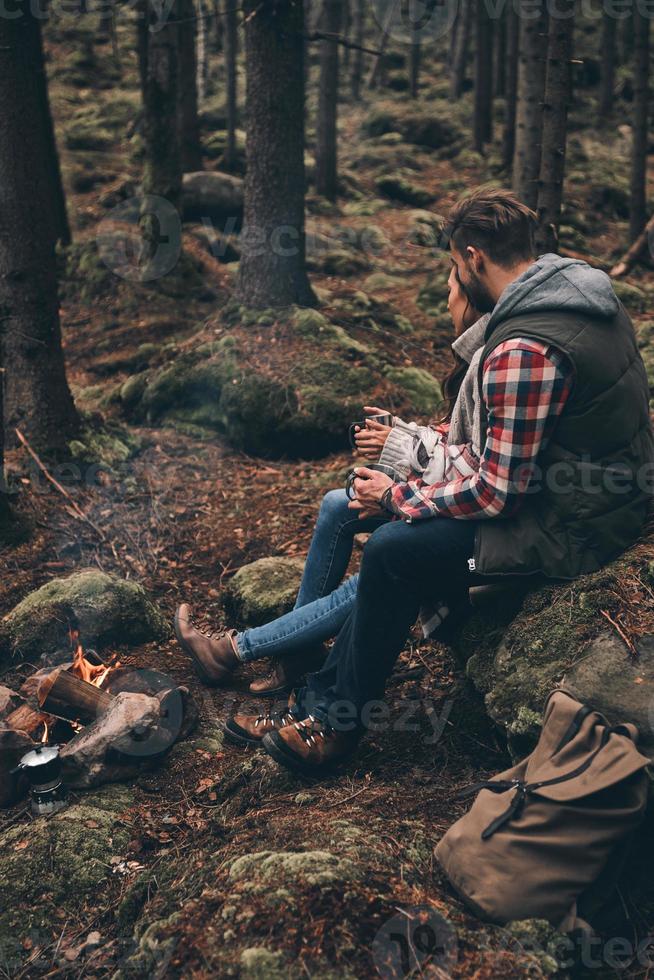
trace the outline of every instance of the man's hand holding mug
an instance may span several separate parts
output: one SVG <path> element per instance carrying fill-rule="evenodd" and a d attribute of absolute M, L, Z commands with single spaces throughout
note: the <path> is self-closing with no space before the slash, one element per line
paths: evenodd
<path fill-rule="evenodd" d="M 347 495 L 350 499 L 349 508 L 358 512 L 358 517 L 361 519 L 373 516 L 378 516 L 382 507 L 381 500 L 386 490 L 400 479 L 392 467 L 382 464 L 373 464 L 369 467 L 357 467 L 349 476 L 346 488 Z"/>

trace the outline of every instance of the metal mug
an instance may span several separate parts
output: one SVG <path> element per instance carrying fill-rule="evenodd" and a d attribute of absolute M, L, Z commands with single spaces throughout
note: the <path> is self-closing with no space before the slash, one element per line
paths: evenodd
<path fill-rule="evenodd" d="M 349 428 L 349 440 L 352 448 L 357 449 L 355 438 L 357 428 L 361 430 L 365 429 L 367 420 L 375 421 L 382 425 L 390 426 L 392 425 L 393 417 L 391 413 L 382 413 L 368 416 L 362 421 L 353 423 Z"/>
<path fill-rule="evenodd" d="M 394 467 L 387 464 L 375 463 L 371 463 L 362 468 L 381 472 L 392 478 L 393 482 L 402 482 L 402 477 Z M 353 500 L 357 498 L 353 492 L 354 486 L 354 481 L 358 475 L 357 470 L 352 470 L 347 478 L 345 489 L 348 500 Z"/>

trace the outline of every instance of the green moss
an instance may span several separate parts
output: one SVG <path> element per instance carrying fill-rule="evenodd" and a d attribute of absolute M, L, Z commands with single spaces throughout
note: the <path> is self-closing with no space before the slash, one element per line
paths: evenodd
<path fill-rule="evenodd" d="M 288 968 L 281 953 L 271 951 L 263 947 L 253 947 L 243 950 L 240 959 L 240 977 L 244 980 L 288 980 Z"/>
<path fill-rule="evenodd" d="M 37 661 L 41 654 L 69 648 L 68 628 L 70 624 L 78 623 L 83 643 L 101 648 L 112 641 L 133 645 L 166 638 L 169 632 L 167 622 L 139 584 L 93 569 L 75 573 L 65 578 L 54 579 L 29 595 L 5 617 L 1 625 L 0 641 L 14 656 Z"/>
<path fill-rule="evenodd" d="M 230 867 L 229 875 L 230 881 L 249 885 L 251 891 L 266 890 L 269 882 L 282 883 L 298 888 L 303 886 L 316 887 L 322 889 L 337 888 L 361 880 L 364 875 L 364 868 L 359 868 L 350 860 L 325 851 L 318 850 L 305 852 L 259 852 L 245 855 L 235 860 Z"/>
<path fill-rule="evenodd" d="M 434 149 L 439 149 L 452 146 L 460 140 L 462 135 L 461 129 L 454 120 L 453 106 L 446 102 L 434 102 L 428 108 L 415 110 L 391 101 L 378 104 L 367 114 L 362 127 L 365 136 L 378 137 L 391 132 L 400 133 L 404 141 Z"/>
<path fill-rule="evenodd" d="M 406 367 L 404 368 L 393 368 L 387 372 L 387 378 L 395 384 L 404 393 L 418 415 L 434 414 L 443 398 L 440 383 L 428 372 L 422 368 Z"/>
<path fill-rule="evenodd" d="M 129 841 L 129 829 L 118 822 L 119 815 L 131 804 L 132 796 L 122 787 L 121 792 L 86 795 L 83 802 L 77 803 L 50 817 L 39 817 L 27 825 L 20 823 L 0 833 L 0 891 L 3 895 L 0 910 L 0 950 L 14 949 L 17 955 L 22 954 L 21 939 L 28 936 L 31 930 L 44 930 L 48 936 L 53 926 L 52 907 L 60 908 L 67 917 L 74 917 L 112 877 L 110 860 L 115 855 L 123 855 Z"/>
<path fill-rule="evenodd" d="M 439 270 L 421 287 L 416 300 L 418 307 L 428 314 L 434 316 L 441 314 L 447 311 L 447 303 L 449 292 L 447 284 L 450 271 L 444 268 Z"/>
<path fill-rule="evenodd" d="M 299 587 L 305 563 L 301 559 L 282 557 L 269 557 L 241 567 L 230 581 L 224 593 L 224 602 L 232 621 L 244 627 L 258 626 L 270 621 L 287 612 L 293 607 Z"/>
<path fill-rule="evenodd" d="M 616 294 L 620 300 L 630 313 L 639 312 L 646 312 L 648 304 L 646 293 L 640 288 L 622 280 L 613 280 L 612 284 Z"/>
<path fill-rule="evenodd" d="M 390 174 L 381 177 L 376 180 L 375 185 L 378 192 L 393 201 L 422 208 L 434 199 L 432 194 L 414 184 L 403 176 Z"/>

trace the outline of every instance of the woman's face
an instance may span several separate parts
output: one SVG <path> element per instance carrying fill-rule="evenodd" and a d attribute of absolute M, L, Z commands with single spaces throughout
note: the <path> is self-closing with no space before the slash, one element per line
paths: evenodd
<path fill-rule="evenodd" d="M 448 281 L 449 296 L 448 297 L 448 309 L 453 321 L 456 337 L 460 336 L 474 321 L 471 317 L 472 311 L 468 300 L 461 287 L 456 274 L 456 267 L 452 265 Z"/>

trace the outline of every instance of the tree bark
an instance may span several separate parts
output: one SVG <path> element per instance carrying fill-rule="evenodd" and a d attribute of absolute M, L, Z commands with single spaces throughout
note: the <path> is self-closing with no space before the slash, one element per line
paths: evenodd
<path fill-rule="evenodd" d="M 518 48 L 520 24 L 518 14 L 511 4 L 507 11 L 507 17 L 506 32 L 507 36 L 506 49 L 505 113 L 502 156 L 503 167 L 511 181 L 515 144 L 517 91 L 518 61 Z"/>
<path fill-rule="evenodd" d="M 351 84 L 352 99 L 359 102 L 363 77 L 364 65 L 364 52 L 360 49 L 363 47 L 365 32 L 365 24 L 366 4 L 365 0 L 355 0 L 354 31 L 354 41 L 357 46 L 354 52 L 352 65 Z"/>
<path fill-rule="evenodd" d="M 601 51 L 601 75 L 598 108 L 599 119 L 598 124 L 602 127 L 611 117 L 613 112 L 615 81 L 617 20 L 609 11 L 605 11 L 603 17 Z"/>
<path fill-rule="evenodd" d="M 208 8 L 204 0 L 197 0 L 197 59 L 196 78 L 197 100 L 198 106 L 201 106 L 206 97 L 208 70 Z"/>
<path fill-rule="evenodd" d="M 558 0 L 556 16 L 550 17 L 542 134 L 542 151 L 537 208 L 539 223 L 536 235 L 536 242 L 539 253 L 557 251 L 559 226 L 565 169 L 567 118 L 571 94 L 571 61 L 573 57 L 575 0 Z"/>
<path fill-rule="evenodd" d="M 332 201 L 336 200 L 338 190 L 337 131 L 339 84 L 339 46 L 335 39 L 340 35 L 343 16 L 343 0 L 324 0 L 324 16 L 323 31 L 328 37 L 320 41 L 320 71 L 316 158 L 316 189 L 319 194 Z"/>
<path fill-rule="evenodd" d="M 524 7 L 520 4 L 520 26 L 515 145 L 513 169 L 513 187 L 518 197 L 531 208 L 535 208 L 537 203 L 541 153 L 543 103 L 546 61 L 543 53 L 547 34 L 547 8 L 542 2 L 540 17 L 532 19 L 533 7 L 527 2 Z"/>
<path fill-rule="evenodd" d="M 496 23 L 495 32 L 495 55 L 494 78 L 494 94 L 498 97 L 505 96 L 506 84 L 507 34 L 507 26 L 509 14 L 513 12 L 513 4 L 509 3 L 501 13 L 499 18 Z"/>
<path fill-rule="evenodd" d="M 226 81 L 227 123 L 227 140 L 224 164 L 226 169 L 229 173 L 234 170 L 236 165 L 237 94 L 237 73 L 238 29 L 236 0 L 224 0 L 225 4 L 224 27 L 224 37 Z"/>
<path fill-rule="evenodd" d="M 473 130 L 474 134 L 474 147 L 477 152 L 484 153 L 485 144 L 492 140 L 493 124 L 492 120 L 493 100 L 492 72 L 493 64 L 493 24 L 487 9 L 486 0 L 476 0 L 476 46 L 475 69 L 474 118 Z"/>
<path fill-rule="evenodd" d="M 415 99 L 418 97 L 422 49 L 420 40 L 416 38 L 411 45 L 410 50 L 410 91 L 411 97 Z"/>
<path fill-rule="evenodd" d="M 650 39 L 650 25 L 649 16 L 643 15 L 636 6 L 633 11 L 634 29 L 634 95 L 632 125 L 632 153 L 631 164 L 629 237 L 631 242 L 635 241 L 646 223 L 648 119 Z"/>
<path fill-rule="evenodd" d="M 391 29 L 398 5 L 403 0 L 389 0 L 386 14 L 377 45 L 377 49 L 379 53 L 375 58 L 371 68 L 367 83 L 368 89 L 373 90 L 383 83 L 385 53 L 390 39 Z"/>
<path fill-rule="evenodd" d="M 143 185 L 145 193 L 163 197 L 179 209 L 181 197 L 182 179 L 182 162 L 178 121 L 179 89 L 179 0 L 175 0 L 163 25 L 159 18 L 160 7 L 157 0 L 148 0 L 148 35 L 146 83 L 144 95 L 144 126 L 145 160 Z M 145 242 L 152 248 L 156 247 L 159 231 L 146 218 L 143 229 Z"/>
<path fill-rule="evenodd" d="M 79 421 L 65 375 L 58 306 L 55 247 L 59 232 L 57 210 L 52 201 L 52 148 L 43 101 L 43 79 L 38 76 L 42 64 L 40 24 L 26 0 L 20 0 L 14 9 L 20 15 L 0 18 L 0 84 L 3 95 L 0 105 L 0 318 L 3 322 L 1 363 L 6 367 L 5 406 L 5 427 L 12 444 L 15 440 L 14 427 L 18 426 L 40 452 L 65 450 L 70 439 L 79 431 Z"/>
<path fill-rule="evenodd" d="M 177 9 L 179 18 L 178 31 L 178 122 L 180 134 L 180 147 L 182 172 L 195 172 L 202 169 L 202 158 L 198 112 L 197 85 L 196 28 L 196 8 L 194 0 L 177 0 Z"/>
<path fill-rule="evenodd" d="M 67 210 L 66 198 L 62 179 L 59 156 L 57 148 L 55 130 L 49 101 L 47 76 L 41 39 L 40 35 L 34 37 L 35 48 L 34 53 L 34 62 L 38 85 L 42 114 L 45 121 L 45 130 L 48 158 L 47 164 L 51 179 L 51 199 L 54 210 L 55 224 L 55 233 L 59 242 L 65 246 L 71 244 L 71 234 Z"/>
<path fill-rule="evenodd" d="M 455 100 L 461 97 L 465 86 L 469 47 L 471 18 L 472 14 L 472 0 L 461 0 L 459 12 L 459 24 L 456 34 L 456 45 L 453 55 L 450 82 L 450 97 Z"/>
<path fill-rule="evenodd" d="M 241 301 L 251 307 L 287 306 L 293 304 L 312 305 L 316 302 L 307 276 L 305 258 L 304 80 L 304 13 L 302 0 L 270 0 L 265 5 L 256 0 L 244 0 L 246 49 L 248 129 L 244 221 L 238 291 Z"/>

